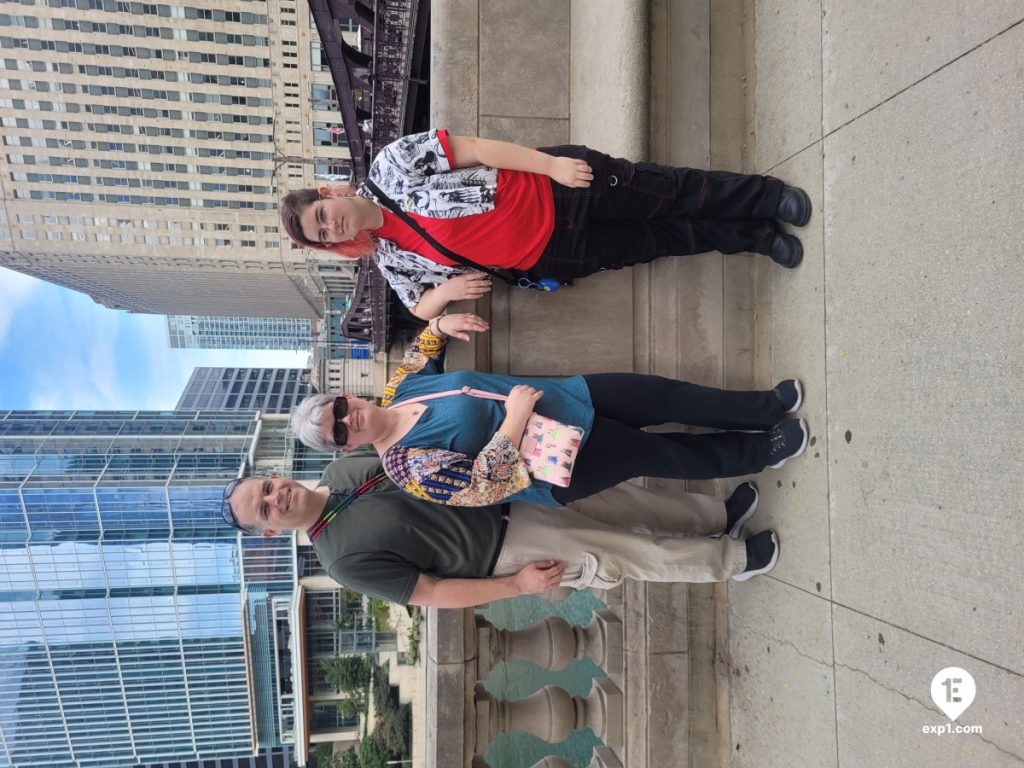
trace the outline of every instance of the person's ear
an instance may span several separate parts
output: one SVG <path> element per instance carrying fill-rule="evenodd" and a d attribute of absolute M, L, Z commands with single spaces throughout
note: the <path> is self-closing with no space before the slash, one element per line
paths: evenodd
<path fill-rule="evenodd" d="M 318 191 L 321 198 L 329 198 L 335 196 L 333 189 L 329 187 L 320 187 Z"/>
<path fill-rule="evenodd" d="M 267 529 L 262 532 L 262 537 L 271 537 L 281 535 L 280 531 L 273 529 Z"/>

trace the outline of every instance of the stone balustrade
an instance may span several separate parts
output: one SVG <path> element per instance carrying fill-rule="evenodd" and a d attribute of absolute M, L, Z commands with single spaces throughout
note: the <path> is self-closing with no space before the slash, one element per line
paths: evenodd
<path fill-rule="evenodd" d="M 575 659 L 590 658 L 608 674 L 618 676 L 623 668 L 622 622 L 610 609 L 596 611 L 589 626 L 573 626 L 554 615 L 522 630 L 500 630 L 472 611 L 440 611 L 430 609 L 427 621 L 426 655 L 428 699 L 438 702 L 433 712 L 428 712 L 427 768 L 462 764 L 468 768 L 488 768 L 484 758 L 498 733 L 525 732 L 553 745 L 564 741 L 575 731 L 588 728 L 605 744 L 595 752 L 588 768 L 621 768 L 620 756 L 624 739 L 624 701 L 622 692 L 610 677 L 596 677 L 587 696 L 574 696 L 558 686 L 547 685 L 525 699 L 510 701 L 496 699 L 482 684 L 500 661 L 523 660 L 553 671 L 562 670 Z M 568 763 L 550 755 L 533 768 L 561 768 Z M 554 602 L 564 598 L 565 593 L 554 591 L 545 596 Z"/>

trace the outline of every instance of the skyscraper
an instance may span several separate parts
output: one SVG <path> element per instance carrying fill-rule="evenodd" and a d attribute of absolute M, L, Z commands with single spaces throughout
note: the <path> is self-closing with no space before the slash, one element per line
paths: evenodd
<path fill-rule="evenodd" d="M 352 649 L 393 644 L 394 637 L 373 631 L 339 634 L 334 626 L 348 609 L 337 588 L 316 562 L 306 537 L 243 537 L 222 522 L 220 510 L 224 485 L 244 471 L 284 473 L 314 482 L 333 457 L 304 450 L 290 437 L 287 415 L 255 416 L 255 412 L 0 411 L 0 766 L 19 768 L 133 768 L 141 765 L 242 767 L 259 750 L 257 765 L 277 767 L 289 753 L 303 766 L 312 743 L 333 742 L 345 746 L 358 741 L 359 720 L 342 714 L 337 704 L 347 696 L 326 682 L 319 661 Z"/>
<path fill-rule="evenodd" d="M 308 370 L 298 369 L 196 367 L 176 406 L 180 409 L 243 410 L 258 410 L 268 413 L 288 414 L 291 408 L 312 392 Z"/>
<path fill-rule="evenodd" d="M 120 0 L 36 0 L 5 4 L 0 19 L 0 122 L 3 144 L 0 154 L 0 264 L 86 293 L 106 306 L 150 313 L 313 318 L 323 314 L 323 283 L 318 266 L 280 234 L 276 208 L 281 191 L 310 186 L 348 172 L 348 150 L 337 109 L 337 96 L 305 4 L 289 0 L 266 4 L 242 0 L 229 9 Z M 334 263 L 329 271 L 351 275 L 352 265 Z M 358 35 L 354 22 L 348 35 L 354 43 Z"/>
<path fill-rule="evenodd" d="M 258 426 L 251 414 L 39 411 L 0 413 L 0 764 L 18 766 L 120 766 L 253 755 L 258 741 L 270 747 L 280 743 L 274 702 L 250 698 L 251 678 L 260 676 L 252 618 L 260 600 L 246 600 L 247 589 L 266 595 L 291 595 L 294 583 L 291 538 L 244 541 L 222 523 L 219 510 L 223 486 L 247 461 Z"/>
<path fill-rule="evenodd" d="M 312 343 L 312 324 L 308 319 L 252 317 L 214 317 L 183 315 L 172 315 L 167 317 L 168 338 L 170 348 L 230 349 L 309 350 Z"/>

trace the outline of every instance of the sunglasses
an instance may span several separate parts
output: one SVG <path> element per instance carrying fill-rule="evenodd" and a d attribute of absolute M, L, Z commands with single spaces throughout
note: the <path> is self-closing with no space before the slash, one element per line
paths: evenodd
<path fill-rule="evenodd" d="M 224 490 L 222 500 L 222 516 L 225 522 L 229 525 L 240 530 L 246 531 L 247 529 L 239 524 L 230 505 L 230 498 L 238 486 L 245 478 L 236 478 L 226 485 Z"/>
<path fill-rule="evenodd" d="M 339 447 L 346 445 L 348 441 L 348 427 L 341 420 L 346 417 L 348 410 L 348 399 L 344 397 L 340 396 L 335 398 L 333 405 L 333 414 L 334 422 L 332 430 L 332 434 L 335 444 Z"/>

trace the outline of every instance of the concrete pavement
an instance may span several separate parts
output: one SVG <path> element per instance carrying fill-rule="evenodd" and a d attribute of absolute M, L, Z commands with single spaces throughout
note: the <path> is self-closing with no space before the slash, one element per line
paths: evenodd
<path fill-rule="evenodd" d="M 753 169 L 802 185 L 812 196 L 816 213 L 801 234 L 806 250 L 803 266 L 791 273 L 773 272 L 758 315 L 771 349 L 756 361 L 759 383 L 798 374 L 807 387 L 805 414 L 815 438 L 804 459 L 758 478 L 764 501 L 754 528 L 774 526 L 782 539 L 782 558 L 773 575 L 729 587 L 730 734 L 726 764 L 737 766 L 945 768 L 1024 765 L 1024 583 L 1021 480 L 1024 268 L 1019 227 L 1024 211 L 1024 146 L 1024 2 L 898 4 L 798 0 L 755 3 L 755 40 Z M 977 682 L 977 697 L 956 724 L 983 726 L 980 734 L 925 734 L 922 727 L 950 723 L 930 697 L 931 678 L 949 665 L 965 668 Z"/>
<path fill-rule="evenodd" d="M 453 130 L 537 144 L 573 141 L 657 161 L 773 174 L 809 190 L 816 212 L 804 229 L 805 263 L 795 271 L 780 270 L 765 259 L 709 255 L 662 262 L 590 278 L 556 298 L 496 288 L 489 304 L 491 339 L 450 355 L 450 362 L 508 373 L 559 374 L 618 369 L 655 372 L 733 388 L 768 386 L 789 375 L 802 378 L 813 441 L 804 458 L 758 478 L 763 504 L 750 529 L 777 528 L 784 548 L 775 573 L 742 584 L 684 589 L 626 583 L 627 765 L 888 768 L 1024 765 L 1024 627 L 1021 451 L 1024 431 L 1021 235 L 1024 155 L 1024 2 L 950 3 L 813 0 L 700 2 L 696 0 L 436 0 L 434 24 L 434 121 Z M 965 668 L 977 681 L 977 698 L 957 723 L 982 726 L 982 733 L 935 735 L 921 729 L 949 723 L 930 697 L 932 677 L 948 665 Z M 680 484 L 650 482 L 670 494 Z"/>

